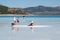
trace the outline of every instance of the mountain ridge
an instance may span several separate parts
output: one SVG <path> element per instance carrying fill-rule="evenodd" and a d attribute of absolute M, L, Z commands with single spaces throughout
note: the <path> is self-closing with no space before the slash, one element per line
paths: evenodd
<path fill-rule="evenodd" d="M 60 6 L 58 7 L 59 6 L 55 7 L 51 7 L 41 6 L 37 6 L 35 7 L 31 7 L 25 8 L 23 9 L 31 12 L 43 12 L 48 11 L 49 12 L 56 11 L 60 11 Z"/>
<path fill-rule="evenodd" d="M 60 6 L 53 7 L 41 6 L 35 6 L 37 7 L 31 7 L 25 8 L 23 9 L 32 13 L 30 14 L 37 15 L 60 15 Z"/>
<path fill-rule="evenodd" d="M 22 15 L 20 14 L 25 15 L 60 15 L 60 6 L 52 7 L 40 6 L 33 7 L 23 8 L 10 8 L 6 6 L 2 5 L 0 5 L 0 14 L 15 14 Z"/>

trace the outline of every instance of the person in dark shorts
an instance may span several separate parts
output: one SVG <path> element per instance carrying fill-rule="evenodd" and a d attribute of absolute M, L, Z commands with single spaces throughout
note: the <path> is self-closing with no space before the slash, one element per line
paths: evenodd
<path fill-rule="evenodd" d="M 12 26 L 17 24 L 15 24 L 15 23 L 11 23 Z"/>
<path fill-rule="evenodd" d="M 11 23 L 12 27 L 12 30 L 15 30 L 15 27 L 12 26 L 16 25 L 15 21 L 14 23 Z"/>
<path fill-rule="evenodd" d="M 23 17 L 24 20 L 25 18 L 25 16 L 21 16 Z"/>
<path fill-rule="evenodd" d="M 33 21 L 27 26 L 33 26 L 34 25 Z"/>
<path fill-rule="evenodd" d="M 18 24 L 20 22 L 18 18 L 17 20 Z"/>
<path fill-rule="evenodd" d="M 32 20 L 31 23 L 27 26 L 30 26 L 31 31 L 35 30 L 34 29 L 34 22 Z"/>

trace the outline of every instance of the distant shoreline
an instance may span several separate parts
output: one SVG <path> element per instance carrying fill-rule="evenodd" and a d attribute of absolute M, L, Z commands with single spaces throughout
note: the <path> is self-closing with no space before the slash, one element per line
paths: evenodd
<path fill-rule="evenodd" d="M 0 14 L 0 16 L 60 16 L 60 15 L 28 15 L 16 14 Z"/>
<path fill-rule="evenodd" d="M 33 15 L 29 15 L 31 14 L 27 15 L 17 14 L 0 14 L 0 16 L 35 16 Z"/>

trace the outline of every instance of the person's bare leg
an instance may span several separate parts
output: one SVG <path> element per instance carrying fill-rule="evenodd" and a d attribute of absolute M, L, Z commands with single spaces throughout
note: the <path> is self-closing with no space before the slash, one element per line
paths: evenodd
<path fill-rule="evenodd" d="M 31 30 L 33 33 L 34 29 L 34 28 L 35 27 L 31 26 Z"/>
<path fill-rule="evenodd" d="M 12 31 L 15 31 L 15 29 L 16 28 L 12 27 Z"/>
<path fill-rule="evenodd" d="M 21 29 L 18 27 L 17 30 L 18 31 Z"/>

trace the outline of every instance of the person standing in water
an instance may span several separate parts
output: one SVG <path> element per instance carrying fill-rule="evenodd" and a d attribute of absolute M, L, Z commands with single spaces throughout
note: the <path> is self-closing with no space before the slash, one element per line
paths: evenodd
<path fill-rule="evenodd" d="M 24 18 L 26 16 L 23 16 L 23 20 Z"/>
<path fill-rule="evenodd" d="M 18 17 L 17 22 L 18 24 L 20 21 Z"/>
<path fill-rule="evenodd" d="M 33 25 L 34 27 L 34 22 L 32 20 L 31 23 L 27 26 L 30 26 L 32 32 L 34 29 Z"/>
<path fill-rule="evenodd" d="M 15 25 L 17 24 L 14 22 L 15 23 L 11 23 L 12 27 L 12 30 L 15 30 L 14 24 Z"/>
<path fill-rule="evenodd" d="M 16 24 L 16 17 L 14 15 L 14 21 Z"/>
<path fill-rule="evenodd" d="M 18 25 L 20 25 L 20 19 L 19 18 L 15 21 L 17 21 Z M 20 27 L 17 27 L 17 31 L 21 30 L 20 29 Z"/>
<path fill-rule="evenodd" d="M 34 22 L 32 20 L 31 23 L 27 26 L 33 26 L 34 24 Z"/>
<path fill-rule="evenodd" d="M 14 25 L 16 25 L 16 17 L 14 16 L 13 20 L 14 20 L 12 24 L 11 22 L 12 28 L 12 30 L 16 30 L 15 29 Z"/>
<path fill-rule="evenodd" d="M 14 15 L 14 22 L 10 24 L 13 26 L 16 25 L 16 17 Z"/>

